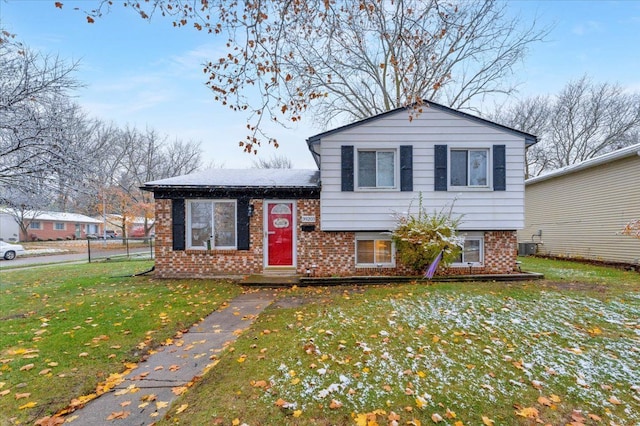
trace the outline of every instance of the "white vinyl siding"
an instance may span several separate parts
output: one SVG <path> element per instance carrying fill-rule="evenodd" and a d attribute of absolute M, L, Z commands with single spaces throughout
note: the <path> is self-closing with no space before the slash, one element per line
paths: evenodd
<path fill-rule="evenodd" d="M 425 108 L 424 112 L 410 121 L 406 111 L 401 111 L 325 136 L 320 143 L 322 187 L 321 196 L 321 228 L 325 231 L 359 231 L 392 230 L 395 226 L 394 214 L 405 214 L 411 208 L 414 213 L 417 207 L 418 197 L 422 192 L 424 208 L 431 212 L 449 208 L 453 204 L 453 216 L 462 216 L 460 230 L 511 230 L 522 229 L 524 222 L 524 138 L 504 130 L 433 108 Z M 352 145 L 356 151 L 360 149 L 399 150 L 400 146 L 409 145 L 413 146 L 413 191 L 362 191 L 342 192 L 341 187 L 341 148 L 345 145 Z M 494 191 L 489 187 L 474 191 L 434 191 L 434 145 L 447 145 L 448 149 L 488 149 L 489 163 L 491 163 L 492 147 L 499 144 L 506 146 L 506 191 Z"/>
<path fill-rule="evenodd" d="M 518 232 L 518 242 L 543 242 L 537 246 L 540 254 L 636 264 L 640 264 L 640 240 L 619 233 L 627 222 L 640 217 L 640 156 L 634 152 L 630 156 L 608 163 L 547 179 L 534 181 L 526 185 L 526 228 Z M 541 238 L 533 235 L 542 230 Z"/>

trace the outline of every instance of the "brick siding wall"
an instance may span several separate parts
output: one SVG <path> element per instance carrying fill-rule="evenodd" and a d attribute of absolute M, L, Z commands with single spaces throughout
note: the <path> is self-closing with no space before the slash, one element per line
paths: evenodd
<path fill-rule="evenodd" d="M 260 274 L 264 271 L 263 216 L 263 200 L 255 199 L 250 201 L 254 208 L 254 213 L 250 220 L 250 250 L 195 250 L 173 251 L 172 244 L 171 200 L 156 200 L 156 274 L 161 277 L 186 277 L 203 278 L 216 276 Z M 320 199 L 303 199 L 296 202 L 297 274 L 320 277 L 337 276 L 363 276 L 382 275 L 393 276 L 414 275 L 415 273 L 403 264 L 395 267 L 363 268 L 355 267 L 355 232 L 323 232 L 319 230 L 320 216 Z M 517 254 L 516 231 L 491 231 L 485 233 L 485 263 L 483 267 L 474 267 L 470 272 L 495 274 L 510 273 L 514 271 Z M 453 267 L 439 270 L 438 274 L 468 274 L 471 269 L 464 267 Z M 302 223 L 302 216 L 315 216 L 316 223 Z M 312 225 L 316 227 L 312 230 L 307 229 Z"/>

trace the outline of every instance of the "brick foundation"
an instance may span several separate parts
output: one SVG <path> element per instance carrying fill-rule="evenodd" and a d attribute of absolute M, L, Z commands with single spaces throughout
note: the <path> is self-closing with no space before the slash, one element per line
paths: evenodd
<path fill-rule="evenodd" d="M 172 244 L 171 200 L 160 199 L 156 201 L 156 275 L 165 278 L 204 278 L 218 276 L 260 274 L 264 272 L 263 215 L 263 199 L 253 199 L 254 213 L 250 220 L 250 250 L 195 250 L 173 251 Z M 301 199 L 296 201 L 297 223 L 296 235 L 297 263 L 296 270 L 299 275 L 308 275 L 318 277 L 343 276 L 400 276 L 417 274 L 404 265 L 398 265 L 394 267 L 362 268 L 355 266 L 355 232 L 320 232 L 320 199 Z M 512 273 L 515 269 L 517 254 L 516 231 L 487 231 L 484 236 L 485 246 L 485 266 L 470 269 L 466 267 L 451 267 L 445 270 L 439 270 L 437 274 L 503 274 Z M 316 224 L 302 223 L 301 216 L 315 216 Z M 314 224 L 315 230 L 302 230 L 302 225 L 309 226 Z"/>

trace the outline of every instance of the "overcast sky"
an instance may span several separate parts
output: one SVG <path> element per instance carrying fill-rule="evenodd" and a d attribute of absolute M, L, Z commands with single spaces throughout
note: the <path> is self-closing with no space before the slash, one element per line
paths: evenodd
<path fill-rule="evenodd" d="M 88 25 L 83 14 L 72 9 L 76 6 L 87 7 L 97 2 L 63 0 L 63 10 L 54 7 L 55 0 L 0 0 L 0 27 L 16 34 L 18 39 L 34 50 L 57 55 L 66 60 L 80 60 L 80 68 L 75 77 L 87 86 L 77 92 L 77 101 L 91 116 L 123 126 L 128 124 L 143 129 L 146 125 L 172 138 L 201 141 L 206 161 L 212 160 L 229 168 L 250 167 L 255 157 L 243 153 L 236 143 L 245 137 L 246 116 L 232 112 L 213 101 L 211 93 L 204 85 L 205 78 L 201 64 L 206 60 L 219 57 L 218 39 L 190 28 L 173 29 L 168 20 L 154 19 L 150 24 L 128 10 L 118 6 L 107 16 Z M 516 70 L 521 96 L 556 93 L 568 82 L 587 74 L 597 82 L 618 83 L 633 91 L 640 91 L 640 1 L 512 1 L 508 2 L 509 10 L 525 21 L 536 19 L 540 25 L 553 27 L 548 41 L 534 46 L 523 64 Z M 288 130 L 277 127 L 271 129 L 282 145 L 277 151 L 266 146 L 259 151 L 267 159 L 274 153 L 290 157 L 295 168 L 314 168 L 315 164 L 307 150 L 305 139 L 322 131 L 303 121 L 297 128 Z"/>

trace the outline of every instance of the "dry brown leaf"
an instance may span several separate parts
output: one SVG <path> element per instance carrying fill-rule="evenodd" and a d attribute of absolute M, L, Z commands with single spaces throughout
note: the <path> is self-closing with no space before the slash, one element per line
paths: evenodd
<path fill-rule="evenodd" d="M 622 403 L 617 397 L 613 396 L 612 396 L 607 400 L 611 403 L 615 405 L 621 405 Z"/>
<path fill-rule="evenodd" d="M 31 393 L 16 393 L 15 395 L 15 399 L 18 400 L 18 399 L 29 398 L 31 395 Z"/>
<path fill-rule="evenodd" d="M 331 409 L 337 409 L 342 407 L 343 405 L 341 402 L 334 399 L 332 399 L 330 404 L 329 407 Z"/>
<path fill-rule="evenodd" d="M 551 400 L 545 397 L 541 396 L 537 399 L 537 400 L 539 404 L 543 405 L 544 406 L 551 407 L 553 404 Z"/>
<path fill-rule="evenodd" d="M 177 409 L 175 414 L 180 414 L 185 411 L 188 407 L 188 404 L 184 403 L 186 404 L 183 404 Z"/>
<path fill-rule="evenodd" d="M 118 412 L 112 412 L 107 418 L 107 420 L 124 419 L 126 419 L 130 414 L 130 412 L 128 411 L 120 411 Z"/>
<path fill-rule="evenodd" d="M 433 413 L 435 414 L 432 414 L 431 419 L 434 423 L 438 423 L 442 421 L 444 421 L 443 420 L 442 416 L 437 413 Z"/>
<path fill-rule="evenodd" d="M 602 421 L 602 418 L 595 414 L 590 414 L 592 413 L 588 414 L 588 417 L 593 420 L 598 422 Z"/>
<path fill-rule="evenodd" d="M 32 363 L 30 364 L 25 365 L 20 368 L 20 371 L 28 371 L 35 367 L 33 363 Z"/>
<path fill-rule="evenodd" d="M 537 418 L 539 414 L 539 411 L 534 407 L 528 407 L 526 408 L 522 408 L 521 410 L 517 411 L 516 410 L 516 415 L 527 418 Z"/>

